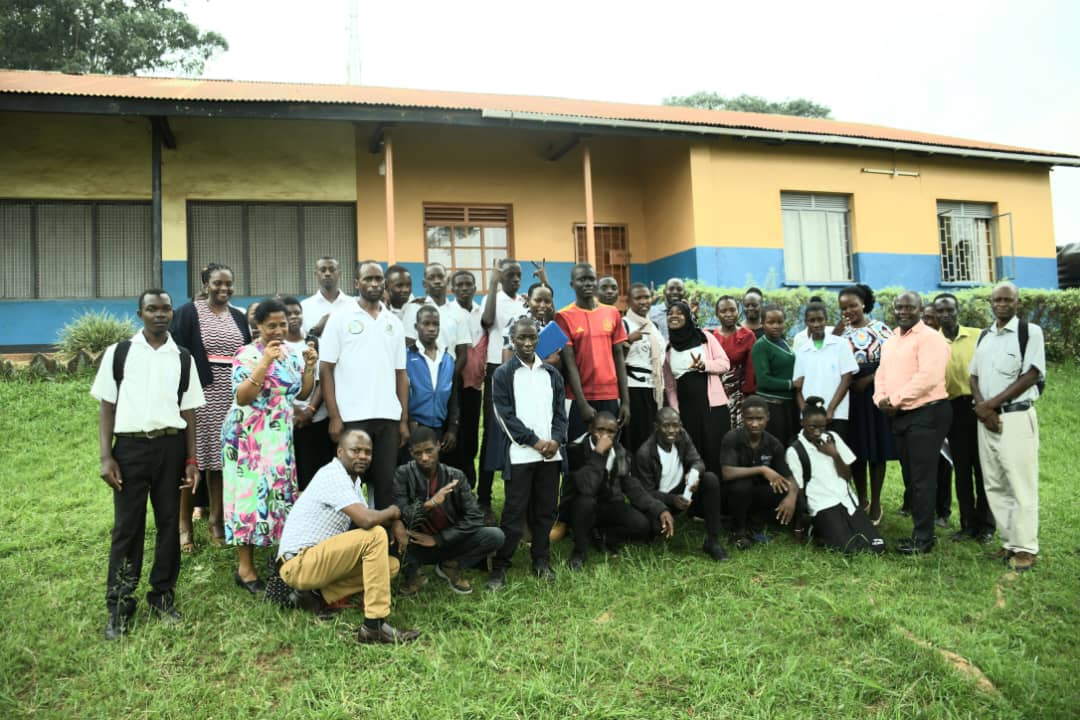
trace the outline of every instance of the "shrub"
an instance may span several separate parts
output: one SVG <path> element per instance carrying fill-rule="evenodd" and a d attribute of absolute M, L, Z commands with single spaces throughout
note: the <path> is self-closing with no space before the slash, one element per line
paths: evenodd
<path fill-rule="evenodd" d="M 1021 315 L 1044 329 L 1046 341 L 1046 351 L 1048 358 L 1055 361 L 1080 360 L 1080 289 L 1058 290 L 1021 289 Z M 834 322 L 839 315 L 837 288 L 817 288 L 794 287 L 765 290 L 766 302 L 779 304 L 784 308 L 786 315 L 786 329 L 790 337 L 804 328 L 803 311 L 811 296 L 819 295 L 828 307 L 829 322 Z M 985 287 L 958 289 L 953 292 L 959 302 L 959 320 L 962 325 L 978 328 L 988 327 L 993 320 L 989 299 L 993 288 Z M 702 326 L 714 326 L 718 324 L 715 317 L 715 300 L 724 295 L 732 295 L 740 301 L 745 288 L 716 288 L 692 280 L 686 282 L 687 297 L 699 302 L 698 319 Z M 875 289 L 876 303 L 872 316 L 894 327 L 893 301 L 904 289 L 895 287 Z M 940 290 L 921 294 L 925 303 L 929 303 Z"/>
<path fill-rule="evenodd" d="M 77 317 L 59 331 L 57 347 L 59 354 L 66 359 L 75 358 L 81 350 L 95 356 L 112 344 L 130 338 L 137 330 L 135 322 L 129 318 L 121 318 L 103 310 L 96 312 L 88 312 Z"/>

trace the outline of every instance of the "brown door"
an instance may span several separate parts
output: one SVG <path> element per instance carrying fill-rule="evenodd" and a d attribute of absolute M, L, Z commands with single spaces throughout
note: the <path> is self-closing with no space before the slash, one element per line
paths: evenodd
<path fill-rule="evenodd" d="M 620 295 L 617 303 L 620 310 L 625 310 L 627 306 L 627 297 L 630 281 L 630 258 L 627 225 L 594 224 L 594 232 L 596 240 L 597 264 L 596 270 L 598 278 L 609 275 L 615 278 L 618 284 Z M 576 250 L 577 262 L 587 262 L 586 229 L 585 224 L 576 224 L 575 228 Z"/>

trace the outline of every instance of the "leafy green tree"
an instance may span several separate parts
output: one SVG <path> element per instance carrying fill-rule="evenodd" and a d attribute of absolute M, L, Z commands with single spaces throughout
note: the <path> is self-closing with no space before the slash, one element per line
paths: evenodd
<path fill-rule="evenodd" d="M 204 32 L 192 23 L 184 12 L 171 8 L 167 0 L 50 0 L 44 3 L 25 0 L 0 0 L 0 67 L 11 69 L 54 70 L 75 73 L 134 74 L 140 71 L 165 70 L 188 75 L 200 75 L 206 61 L 217 52 L 229 49 L 225 38 L 214 32 Z"/>
<path fill-rule="evenodd" d="M 664 105 L 689 107 L 712 110 L 726 110 L 787 115 L 814 118 L 831 118 L 831 111 L 829 107 L 804 98 L 788 99 L 781 101 L 771 101 L 759 96 L 744 94 L 732 97 L 726 97 L 714 92 L 699 92 L 691 95 L 667 97 L 663 101 Z"/>

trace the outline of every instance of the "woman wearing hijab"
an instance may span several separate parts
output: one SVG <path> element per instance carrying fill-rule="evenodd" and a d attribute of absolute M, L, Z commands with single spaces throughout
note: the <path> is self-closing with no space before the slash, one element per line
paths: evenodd
<path fill-rule="evenodd" d="M 629 290 L 629 305 L 623 321 L 628 335 L 626 346 L 626 368 L 630 402 L 631 418 L 629 425 L 622 430 L 621 437 L 624 446 L 632 456 L 653 432 L 658 409 L 664 405 L 664 381 L 663 366 L 665 355 L 666 343 L 659 329 L 647 316 L 652 300 L 652 293 L 644 283 L 634 283 Z"/>
<path fill-rule="evenodd" d="M 731 427 L 727 396 L 723 386 L 722 377 L 731 365 L 719 342 L 711 333 L 705 333 L 697 327 L 689 305 L 682 301 L 675 301 L 668 306 L 667 315 L 669 342 L 664 367 L 665 390 L 669 405 L 679 413 L 684 427 L 705 463 L 707 471 L 719 474 L 721 470 L 719 452 L 724 435 Z"/>

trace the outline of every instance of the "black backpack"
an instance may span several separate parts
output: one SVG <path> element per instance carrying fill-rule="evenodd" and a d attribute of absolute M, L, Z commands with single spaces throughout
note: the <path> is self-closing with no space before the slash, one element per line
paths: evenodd
<path fill-rule="evenodd" d="M 1017 332 L 1021 363 L 1021 369 L 1023 366 L 1023 361 L 1026 354 L 1026 349 L 1028 344 L 1029 334 L 1028 324 L 1026 320 L 1022 319 L 1018 319 L 1018 323 Z M 1036 382 L 1036 386 L 1039 392 L 1040 396 L 1044 395 L 1046 383 L 1044 378 Z M 977 347 L 992 328 L 985 328 L 981 331 L 977 340 L 976 347 Z"/>
<path fill-rule="evenodd" d="M 127 356 L 131 346 L 130 339 L 117 343 L 112 362 L 112 374 L 117 390 L 117 402 L 119 399 L 119 389 L 124 377 L 124 370 Z M 191 354 L 186 348 L 179 346 L 181 368 L 179 384 L 177 392 L 177 404 L 179 409 L 184 394 L 189 389 L 191 370 Z"/>

